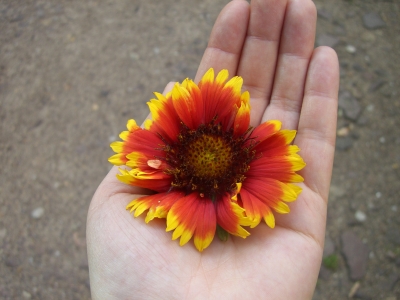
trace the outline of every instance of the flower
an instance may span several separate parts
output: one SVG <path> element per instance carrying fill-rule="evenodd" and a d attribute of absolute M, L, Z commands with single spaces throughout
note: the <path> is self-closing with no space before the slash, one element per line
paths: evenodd
<path fill-rule="evenodd" d="M 157 192 L 134 200 L 126 207 L 137 217 L 147 210 L 146 223 L 155 218 L 166 218 L 167 231 L 173 231 L 172 239 L 180 239 L 180 246 L 185 245 L 193 236 L 195 247 L 201 251 L 208 247 L 216 234 L 223 240 L 227 239 L 228 234 L 245 238 L 250 234 L 243 226 L 256 227 L 262 219 L 273 229 L 275 225 L 274 213 L 289 213 L 289 207 L 285 202 L 295 201 L 302 189 L 293 183 L 304 181 L 302 177 L 296 173 L 306 165 L 298 154 L 299 148 L 291 144 L 296 134 L 296 130 L 281 130 L 281 122 L 276 120 L 268 121 L 254 128 L 250 127 L 250 96 L 248 92 L 241 92 L 243 81 L 241 77 L 234 77 L 228 80 L 229 75 L 227 70 L 221 70 L 215 78 L 213 69 L 209 69 L 197 86 L 190 78 L 175 84 L 172 90 L 166 96 L 155 92 L 156 99 L 152 99 L 148 103 L 153 120 L 146 120 L 143 128 L 139 127 L 134 120 L 128 120 L 127 129 L 120 134 L 121 141 L 112 142 L 111 147 L 117 153 L 108 159 L 113 165 L 129 167 L 120 169 L 119 180 L 128 184 L 148 189 Z"/>

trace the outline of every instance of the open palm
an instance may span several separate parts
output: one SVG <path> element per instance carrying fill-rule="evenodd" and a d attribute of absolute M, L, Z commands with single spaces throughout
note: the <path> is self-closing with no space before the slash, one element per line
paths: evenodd
<path fill-rule="evenodd" d="M 312 0 L 277 0 L 251 1 L 251 5 L 241 0 L 234 0 L 225 7 L 217 20 L 196 76 L 196 82 L 211 66 L 217 71 L 228 68 L 229 74 L 242 76 L 244 80 L 243 89 L 250 92 L 252 109 L 251 124 L 255 126 L 267 120 L 277 119 L 282 121 L 282 128 L 299 130 L 294 143 L 300 147 L 300 153 L 307 165 L 300 173 L 304 177 L 303 190 L 297 201 L 290 204 L 291 213 L 287 215 L 276 215 L 276 226 L 273 230 L 263 224 L 250 230 L 251 235 L 244 240 L 233 236 L 226 242 L 215 241 L 203 252 L 198 252 L 191 243 L 179 248 L 178 241 L 171 241 L 171 233 L 164 231 L 165 219 L 156 219 L 146 225 L 141 216 L 137 220 L 125 210 L 126 204 L 147 191 L 119 182 L 116 177 L 118 170 L 114 167 L 102 182 L 92 200 L 87 221 L 87 235 L 92 299 L 311 299 L 314 290 L 322 255 L 326 217 L 327 201 L 334 153 L 338 83 L 338 64 L 336 55 L 332 49 L 324 47 L 314 49 L 316 10 Z"/>

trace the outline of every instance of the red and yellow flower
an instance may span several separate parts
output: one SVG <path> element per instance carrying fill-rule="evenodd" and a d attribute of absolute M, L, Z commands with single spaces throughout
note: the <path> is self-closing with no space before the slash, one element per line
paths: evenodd
<path fill-rule="evenodd" d="M 177 83 L 166 96 L 155 92 L 155 98 L 148 103 L 153 120 L 146 120 L 143 128 L 139 127 L 134 120 L 128 120 L 127 129 L 120 134 L 121 141 L 114 142 L 110 145 L 116 154 L 108 159 L 113 165 L 129 167 L 121 169 L 117 177 L 124 183 L 148 189 L 157 192 L 134 200 L 126 206 L 137 217 L 147 210 L 146 223 L 155 218 L 166 218 L 167 231 L 173 231 L 172 239 L 180 239 L 180 245 L 184 245 L 193 237 L 196 248 L 201 251 L 208 247 L 216 234 L 223 240 L 230 234 L 244 238 L 250 234 L 243 226 L 256 227 L 262 219 L 273 229 L 275 225 L 274 213 L 289 213 L 289 206 L 285 203 L 296 200 L 302 189 L 293 183 L 304 181 L 302 177 L 296 173 L 306 165 L 298 154 L 299 148 L 291 144 L 296 134 L 296 130 L 281 130 L 281 123 L 277 121 L 268 121 L 254 128 L 250 127 L 250 96 L 248 92 L 241 92 L 243 81 L 241 77 L 234 77 L 228 80 L 228 70 L 222 70 L 215 78 L 213 69 L 209 69 L 197 86 L 192 80 L 186 79 L 181 84 Z"/>

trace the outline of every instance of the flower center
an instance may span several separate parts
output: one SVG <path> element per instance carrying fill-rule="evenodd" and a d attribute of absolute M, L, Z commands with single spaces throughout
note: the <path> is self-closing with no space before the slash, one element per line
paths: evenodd
<path fill-rule="evenodd" d="M 187 157 L 187 161 L 189 165 L 193 166 L 193 175 L 197 177 L 202 177 L 217 178 L 223 176 L 231 164 L 232 154 L 231 146 L 220 136 L 210 135 L 201 135 L 188 145 L 185 155 Z"/>
<path fill-rule="evenodd" d="M 165 172 L 173 177 L 171 184 L 172 188 L 183 189 L 187 194 L 197 190 L 200 195 L 215 199 L 227 192 L 231 193 L 236 189 L 237 183 L 243 182 L 245 178 L 244 174 L 249 170 L 249 163 L 254 159 L 255 153 L 253 150 L 255 144 L 247 141 L 247 133 L 239 137 L 234 137 L 232 130 L 226 131 L 222 129 L 220 124 L 211 123 L 205 125 L 201 125 L 195 130 L 190 130 L 183 123 L 178 137 L 178 141 L 172 144 L 167 143 L 163 149 L 166 153 L 166 161 L 170 167 Z"/>

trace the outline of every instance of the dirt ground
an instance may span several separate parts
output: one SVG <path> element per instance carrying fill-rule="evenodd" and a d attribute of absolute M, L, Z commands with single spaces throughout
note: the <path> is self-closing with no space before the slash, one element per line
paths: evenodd
<path fill-rule="evenodd" d="M 94 191 L 111 166 L 106 160 L 112 153 L 108 143 L 115 140 L 129 117 L 142 121 L 147 113 L 146 103 L 154 91 L 161 91 L 166 83 L 194 76 L 213 24 L 220 10 L 229 1 L 223 0 L 105 1 L 53 0 L 0 0 L 0 299 L 90 299 L 85 234 L 85 226 L 87 210 Z M 326 252 L 314 299 L 371 299 L 400 300 L 400 81 L 400 4 L 398 0 L 357 0 L 339 1 L 317 0 L 319 14 L 316 45 L 332 45 L 339 55 L 341 68 L 341 92 L 338 128 L 338 139 L 328 216 Z"/>

